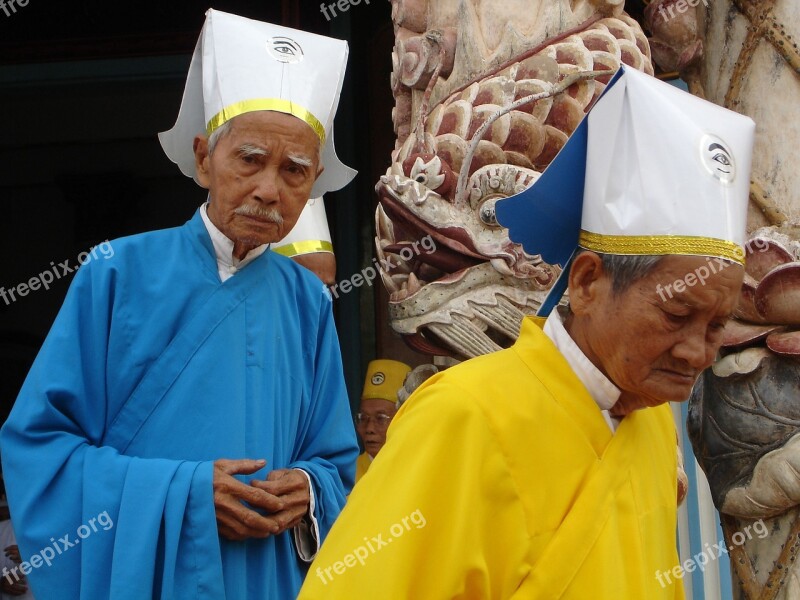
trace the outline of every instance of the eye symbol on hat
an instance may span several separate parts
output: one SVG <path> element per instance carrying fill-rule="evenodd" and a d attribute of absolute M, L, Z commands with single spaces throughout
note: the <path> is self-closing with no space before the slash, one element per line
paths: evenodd
<path fill-rule="evenodd" d="M 301 46 L 295 41 L 290 38 L 284 37 L 274 37 L 267 40 L 267 49 L 269 54 L 277 61 L 285 63 L 297 63 L 303 60 L 304 56 Z"/>
<path fill-rule="evenodd" d="M 378 372 L 373 375 L 371 379 L 371 383 L 374 385 L 380 385 L 385 381 L 385 377 L 384 373 L 380 372 Z"/>
<path fill-rule="evenodd" d="M 730 183 L 735 180 L 736 170 L 733 155 L 726 144 L 721 139 L 716 136 L 710 135 L 704 135 L 701 141 L 701 158 L 704 165 L 710 174 L 724 183 Z"/>

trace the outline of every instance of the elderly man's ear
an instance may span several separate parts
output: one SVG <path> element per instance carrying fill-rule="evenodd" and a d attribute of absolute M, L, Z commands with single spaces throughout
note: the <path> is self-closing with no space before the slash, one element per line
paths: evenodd
<path fill-rule="evenodd" d="M 194 138 L 193 145 L 193 149 L 195 158 L 197 178 L 198 183 L 204 188 L 208 189 L 210 184 L 209 174 L 208 173 L 209 165 L 208 138 L 203 135 L 198 135 Z"/>
<path fill-rule="evenodd" d="M 570 271 L 568 284 L 570 308 L 575 315 L 584 315 L 590 305 L 607 293 L 610 282 L 604 271 L 601 257 L 593 252 L 581 252 L 573 261 Z"/>

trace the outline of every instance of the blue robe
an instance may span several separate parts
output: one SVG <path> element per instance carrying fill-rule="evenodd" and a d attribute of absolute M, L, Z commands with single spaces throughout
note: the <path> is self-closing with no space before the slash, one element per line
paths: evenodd
<path fill-rule="evenodd" d="M 301 468 L 310 475 L 316 500 L 315 513 L 323 540 L 352 488 L 357 448 L 341 366 L 341 358 L 327 290 L 313 274 L 269 250 L 224 283 L 220 283 L 213 246 L 198 212 L 185 226 L 112 241 L 113 257 L 87 263 L 77 273 L 60 312 L 28 376 L 0 438 L 6 488 L 23 558 L 56 554 L 28 574 L 37 599 L 173 599 L 246 600 L 295 598 L 307 568 L 298 558 L 291 530 L 264 540 L 228 541 L 217 534 L 212 485 L 214 459 L 265 458 L 266 468 L 241 480 L 262 479 L 274 468 Z"/>

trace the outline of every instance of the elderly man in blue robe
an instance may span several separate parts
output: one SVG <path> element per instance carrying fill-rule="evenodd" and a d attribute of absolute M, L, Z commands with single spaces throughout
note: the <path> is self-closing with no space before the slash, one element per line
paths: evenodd
<path fill-rule="evenodd" d="M 357 448 L 345 388 L 329 293 L 315 275 L 268 249 L 291 230 L 307 200 L 345 185 L 355 174 L 336 159 L 331 133 L 347 56 L 346 43 L 210 10 L 192 61 L 178 123 L 160 138 L 168 156 L 209 191 L 209 201 L 184 226 L 113 241 L 115 260 L 90 262 L 80 269 L 0 437 L 10 507 L 18 528 L 23 570 L 37 598 L 96 599 L 192 598 L 242 600 L 295 598 L 309 562 L 340 511 L 352 485 Z"/>

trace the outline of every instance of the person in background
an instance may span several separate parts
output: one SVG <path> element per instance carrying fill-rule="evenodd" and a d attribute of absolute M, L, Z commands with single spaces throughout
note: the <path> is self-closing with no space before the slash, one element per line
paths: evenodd
<path fill-rule="evenodd" d="M 401 362 L 388 359 L 372 360 L 368 365 L 358 413 L 355 418 L 357 431 L 366 450 L 358 457 L 356 465 L 356 483 L 364 476 L 372 462 L 386 442 L 386 432 L 397 410 L 398 392 L 403 386 L 406 375 L 411 371 L 411 367 Z"/>
<path fill-rule="evenodd" d="M 335 285 L 336 263 L 324 202 L 324 197 L 309 199 L 292 231 L 284 238 L 273 245 L 272 250 L 277 253 L 290 258 L 299 264 L 315 273 L 327 286 Z"/>

